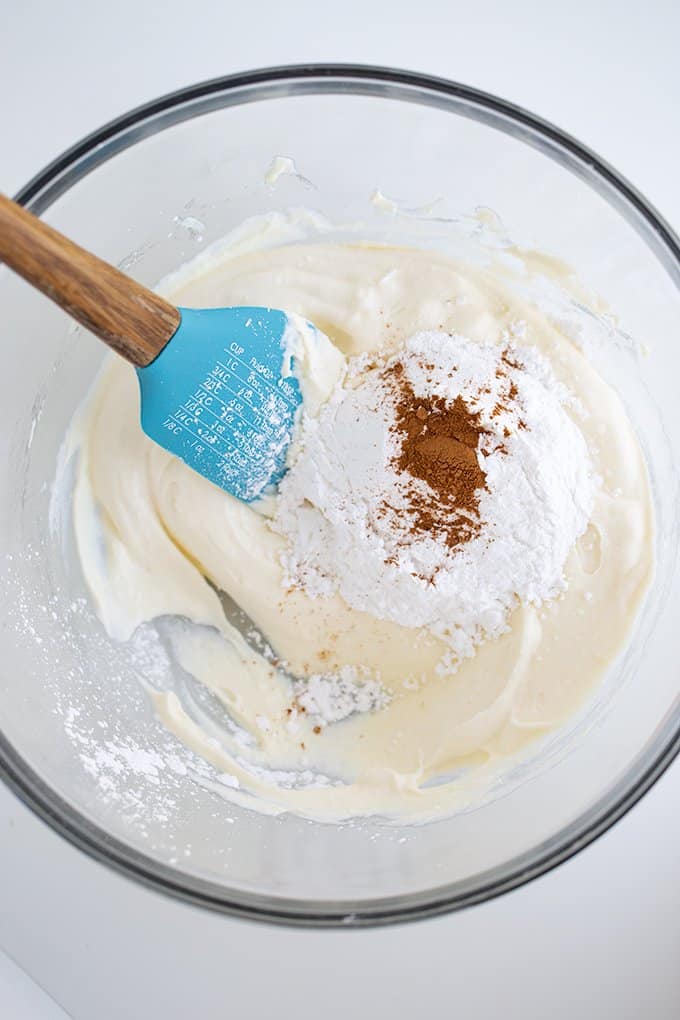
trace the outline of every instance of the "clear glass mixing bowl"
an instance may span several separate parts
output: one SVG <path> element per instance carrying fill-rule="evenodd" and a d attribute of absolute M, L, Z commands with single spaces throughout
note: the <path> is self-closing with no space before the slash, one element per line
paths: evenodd
<path fill-rule="evenodd" d="M 583 713 L 475 808 L 436 823 L 402 829 L 378 820 L 334 826 L 287 816 L 271 818 L 225 802 L 219 782 L 159 726 L 131 659 L 104 636 L 83 587 L 67 518 L 50 507 L 51 484 L 67 425 L 102 362 L 101 346 L 72 326 L 63 314 L 7 271 L 0 270 L 3 429 L 0 492 L 3 621 L 0 674 L 0 767 L 9 784 L 48 823 L 88 853 L 149 884 L 202 905 L 274 922 L 360 925 L 416 918 L 475 903 L 517 886 L 563 861 L 614 823 L 659 776 L 680 748 L 677 515 L 680 414 L 676 380 L 680 367 L 680 250 L 677 240 L 648 203 L 599 158 L 548 124 L 498 99 L 446 81 L 378 68 L 325 66 L 260 71 L 197 85 L 131 112 L 66 152 L 23 190 L 18 199 L 76 240 L 150 285 L 251 215 L 297 205 L 313 208 L 337 223 L 363 220 L 375 236 L 394 241 L 475 236 L 489 216 L 470 217 L 479 206 L 495 210 L 509 235 L 566 260 L 618 312 L 620 328 L 605 316 L 612 335 L 594 354 L 602 371 L 623 396 L 648 456 L 657 514 L 657 570 L 653 587 L 627 651 Z M 269 187 L 262 178 L 274 154 L 292 156 L 305 179 L 288 175 Z M 367 200 L 377 187 L 411 213 L 372 207 Z M 645 343 L 649 357 L 635 356 L 627 334 Z"/>

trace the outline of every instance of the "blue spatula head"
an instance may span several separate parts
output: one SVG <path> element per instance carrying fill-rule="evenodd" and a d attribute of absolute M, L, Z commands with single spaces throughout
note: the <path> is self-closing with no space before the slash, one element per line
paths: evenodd
<path fill-rule="evenodd" d="M 141 423 L 148 436 L 206 478 L 243 501 L 252 502 L 280 480 L 286 468 L 286 456 L 302 396 L 297 378 L 283 374 L 289 331 L 293 327 L 287 315 L 279 310 L 256 307 L 238 307 L 202 310 L 180 309 L 181 323 L 171 340 L 151 364 L 138 370 L 141 393 Z"/>

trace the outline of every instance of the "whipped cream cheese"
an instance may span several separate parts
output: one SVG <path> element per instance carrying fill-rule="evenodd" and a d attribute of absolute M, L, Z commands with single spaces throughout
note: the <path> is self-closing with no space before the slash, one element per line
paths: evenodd
<path fill-rule="evenodd" d="M 326 334 L 340 355 L 306 372 L 303 351 L 296 351 L 311 394 L 292 469 L 280 500 L 259 509 L 239 503 L 146 439 L 139 426 L 137 382 L 129 365 L 113 358 L 106 364 L 79 424 L 80 454 L 73 506 L 76 537 L 84 577 L 104 626 L 114 639 L 125 643 L 139 626 L 163 617 L 170 659 L 214 695 L 230 724 L 211 729 L 168 676 L 166 688 L 156 677 L 155 706 L 168 728 L 224 774 L 223 796 L 267 812 L 289 811 L 329 821 L 375 813 L 404 820 L 428 819 L 470 803 L 537 739 L 558 727 L 585 701 L 627 639 L 652 572 L 652 509 L 644 460 L 620 400 L 571 340 L 526 296 L 516 294 L 501 272 L 467 264 L 436 251 L 305 240 L 302 220 L 275 214 L 275 247 L 265 221 L 172 275 L 162 290 L 181 306 L 268 305 L 301 316 Z M 487 482 L 478 499 L 482 538 L 485 522 L 513 521 L 506 541 L 516 541 L 512 562 L 456 571 L 450 556 L 451 585 L 441 603 L 396 568 L 383 587 L 368 540 L 361 554 L 354 551 L 362 525 L 343 519 L 336 496 L 345 491 L 370 503 L 369 430 L 343 444 L 337 418 L 372 388 L 367 362 L 337 399 L 348 362 L 358 356 L 392 359 L 410 341 L 415 356 L 431 349 L 435 366 L 443 364 L 452 334 L 459 338 L 456 357 L 497 352 L 520 323 L 523 335 L 514 337 L 524 366 L 516 382 L 533 439 L 524 436 L 526 459 L 478 449 Z M 446 633 L 439 627 L 460 598 L 470 609 L 484 590 L 490 616 Z M 226 593 L 253 622 L 237 627 L 224 610 L 219 591 Z M 324 460 L 303 484 L 305 443 Z M 333 561 L 333 542 L 349 527 L 346 559 Z M 508 485 L 507 517 L 483 501 L 500 501 Z M 530 505 L 534 530 L 517 513 Z M 518 505 L 514 486 L 531 487 Z M 307 591 L 307 574 L 324 583 Z M 413 365 L 412 384 L 420 394 L 421 382 Z M 413 542 L 404 557 L 423 554 Z M 387 441 L 379 420 L 376 443 Z M 454 385 L 442 375 L 436 386 Z"/>

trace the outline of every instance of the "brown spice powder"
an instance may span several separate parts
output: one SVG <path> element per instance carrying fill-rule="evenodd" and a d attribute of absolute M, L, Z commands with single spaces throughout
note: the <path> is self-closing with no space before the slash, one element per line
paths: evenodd
<path fill-rule="evenodd" d="M 406 489 L 409 505 L 410 529 L 412 533 L 427 533 L 442 537 L 449 548 L 454 548 L 473 538 L 480 531 L 479 510 L 480 491 L 486 488 L 486 475 L 476 459 L 480 438 L 488 432 L 482 425 L 479 414 L 471 410 L 459 395 L 450 403 L 438 396 L 417 397 L 405 376 L 403 365 L 396 361 L 386 371 L 386 376 L 396 389 L 396 422 L 393 430 L 401 436 L 400 451 L 393 465 L 414 479 L 425 481 L 433 495 L 430 499 L 414 486 Z"/>

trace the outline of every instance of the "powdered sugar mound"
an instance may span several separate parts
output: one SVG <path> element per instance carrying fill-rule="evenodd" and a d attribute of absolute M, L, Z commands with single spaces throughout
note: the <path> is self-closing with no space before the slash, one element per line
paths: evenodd
<path fill-rule="evenodd" d="M 353 714 L 370 712 L 386 707 L 390 700 L 389 695 L 379 681 L 364 676 L 363 672 L 352 666 L 345 666 L 338 673 L 318 674 L 294 681 L 294 691 L 296 702 L 314 722 L 324 725 L 339 721 Z"/>
<path fill-rule="evenodd" d="M 459 335 L 431 332 L 410 337 L 403 349 L 382 364 L 369 361 L 353 364 L 317 417 L 303 420 L 297 459 L 282 482 L 273 527 L 288 539 L 283 561 L 286 585 L 301 587 L 314 598 L 338 593 L 354 608 L 409 627 L 426 627 L 449 646 L 451 669 L 457 659 L 472 655 L 477 644 L 506 630 L 509 615 L 518 604 L 538 604 L 557 595 L 565 586 L 563 570 L 569 551 L 588 525 L 597 484 L 583 435 L 567 411 L 572 397 L 556 379 L 548 362 L 534 347 L 516 346 L 509 335 L 500 344 L 475 342 Z M 417 398 L 441 399 L 451 405 L 459 397 L 484 429 L 475 454 L 487 481 L 476 493 L 478 520 L 469 540 L 451 549 L 436 530 L 429 533 L 413 528 L 413 494 L 425 505 L 437 496 L 423 479 L 408 478 L 396 465 L 403 440 L 396 427 L 396 396 L 389 384 L 389 371 L 395 364 Z"/>

